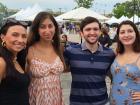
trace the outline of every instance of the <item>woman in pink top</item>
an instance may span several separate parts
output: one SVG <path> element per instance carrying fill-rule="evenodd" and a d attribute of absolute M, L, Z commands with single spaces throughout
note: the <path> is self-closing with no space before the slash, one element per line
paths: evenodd
<path fill-rule="evenodd" d="M 30 105 L 63 105 L 62 96 L 62 91 L 60 81 L 60 74 L 63 72 L 64 68 L 64 61 L 60 48 L 59 31 L 57 23 L 51 14 L 50 14 L 46 12 L 40 12 L 35 18 L 32 24 L 29 37 L 29 49 L 27 59 L 27 70 L 28 68 L 30 75 L 31 73 L 31 82 L 29 87 L 30 101 Z"/>

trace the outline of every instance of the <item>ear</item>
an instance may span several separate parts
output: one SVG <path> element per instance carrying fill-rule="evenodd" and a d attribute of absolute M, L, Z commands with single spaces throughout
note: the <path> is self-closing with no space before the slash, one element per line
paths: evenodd
<path fill-rule="evenodd" d="M 82 38 L 83 36 L 83 32 L 81 30 L 79 33 Z"/>
<path fill-rule="evenodd" d="M 0 36 L 2 41 L 4 41 L 4 39 L 5 35 L 1 34 Z"/>

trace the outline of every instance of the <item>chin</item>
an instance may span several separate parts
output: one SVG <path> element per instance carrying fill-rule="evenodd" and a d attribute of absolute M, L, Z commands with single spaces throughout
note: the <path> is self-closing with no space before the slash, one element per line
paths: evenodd
<path fill-rule="evenodd" d="M 87 41 L 91 44 L 94 44 L 98 42 L 96 41 Z"/>
<path fill-rule="evenodd" d="M 123 45 L 130 46 L 132 46 L 133 43 L 123 43 Z"/>
<path fill-rule="evenodd" d="M 97 42 L 87 42 L 90 44 L 95 44 Z"/>
<path fill-rule="evenodd" d="M 128 46 L 128 47 L 133 45 L 131 44 L 124 44 L 124 46 Z"/>
<path fill-rule="evenodd" d="M 45 41 L 52 41 L 52 39 L 45 39 Z"/>
<path fill-rule="evenodd" d="M 16 52 L 21 52 L 19 51 L 23 50 L 23 48 L 21 48 L 13 50 Z"/>

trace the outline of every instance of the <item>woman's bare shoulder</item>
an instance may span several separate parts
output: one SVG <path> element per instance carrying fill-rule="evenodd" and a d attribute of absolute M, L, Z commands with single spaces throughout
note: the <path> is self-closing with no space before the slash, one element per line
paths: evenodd
<path fill-rule="evenodd" d="M 32 47 L 29 47 L 27 57 L 27 59 L 29 59 L 33 57 L 34 50 L 33 52 L 34 46 L 30 46 Z"/>

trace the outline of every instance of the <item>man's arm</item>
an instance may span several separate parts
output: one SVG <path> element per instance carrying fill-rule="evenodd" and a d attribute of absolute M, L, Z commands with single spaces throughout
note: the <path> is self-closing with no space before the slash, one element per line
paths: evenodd
<path fill-rule="evenodd" d="M 65 68 L 64 72 L 70 72 L 70 68 L 69 57 L 69 51 L 66 49 L 68 48 L 66 48 L 63 53 L 65 64 Z"/>

